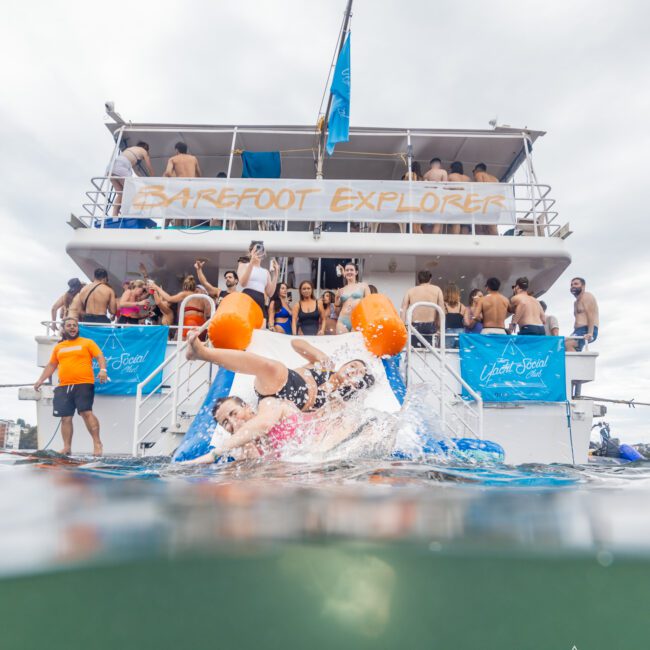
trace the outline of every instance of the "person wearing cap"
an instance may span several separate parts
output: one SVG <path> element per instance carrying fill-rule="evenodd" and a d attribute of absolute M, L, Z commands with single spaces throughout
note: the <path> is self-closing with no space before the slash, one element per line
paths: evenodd
<path fill-rule="evenodd" d="M 67 455 L 71 454 L 71 446 L 73 434 L 73 417 L 76 410 L 82 418 L 93 441 L 93 455 L 102 456 L 103 448 L 101 440 L 99 421 L 92 411 L 94 399 L 94 387 L 95 379 L 92 364 L 93 359 L 97 359 L 99 367 L 98 379 L 100 383 L 105 383 L 108 379 L 105 356 L 93 340 L 79 336 L 79 325 L 76 318 L 67 317 L 63 323 L 62 341 L 54 347 L 49 362 L 34 385 L 36 392 L 58 369 L 58 386 L 54 389 L 53 408 L 53 416 L 61 418 L 61 430 L 63 441 L 63 447 L 60 453 Z"/>
<path fill-rule="evenodd" d="M 51 323 L 50 327 L 54 333 L 56 330 L 56 320 L 63 320 L 68 316 L 74 316 L 75 314 L 71 313 L 71 306 L 76 295 L 80 292 L 84 285 L 78 278 L 73 278 L 68 281 L 68 290 L 61 296 L 57 300 L 52 306 L 51 311 Z"/>
<path fill-rule="evenodd" d="M 510 329 L 510 333 L 514 334 L 518 325 L 520 335 L 535 335 L 542 336 L 546 335 L 545 326 L 545 316 L 544 311 L 538 300 L 529 293 L 529 282 L 527 277 L 519 277 L 512 287 L 513 291 L 513 295 L 510 301 L 510 310 L 514 315 L 511 322 Z"/>

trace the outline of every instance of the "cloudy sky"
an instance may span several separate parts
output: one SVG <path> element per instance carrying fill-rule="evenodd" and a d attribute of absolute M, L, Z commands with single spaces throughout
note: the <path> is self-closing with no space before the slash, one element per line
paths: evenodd
<path fill-rule="evenodd" d="M 645 169 L 650 143 L 647 120 L 650 115 L 650 48 L 647 37 L 650 8 L 640 0 L 610 3 L 573 0 L 462 2 L 355 0 L 352 28 L 352 124 L 367 126 L 485 128 L 494 116 L 500 123 L 549 131 L 536 147 L 536 168 L 540 181 L 552 185 L 562 221 L 569 221 L 574 234 L 568 241 L 574 263 L 545 298 L 566 334 L 572 326 L 572 298 L 568 292 L 569 277 L 582 274 L 600 303 L 602 332 L 595 349 L 601 353 L 597 382 L 588 387 L 588 394 L 650 402 L 650 341 L 648 337 L 650 262 L 647 250 L 650 231 Z M 0 329 L 0 383 L 35 381 L 35 337 L 53 302 L 79 272 L 64 250 L 71 231 L 65 223 L 70 212 L 78 212 L 90 178 L 103 172 L 113 143 L 103 124 L 105 100 L 112 99 L 122 116 L 136 122 L 314 124 L 345 0 L 282 0 L 154 2 L 67 2 L 23 2 L 4 9 L 0 29 L 1 82 L 0 123 L 3 155 L 0 159 L 0 221 L 2 225 L 2 287 L 5 303 Z M 615 433 L 629 440 L 650 440 L 650 409 L 610 408 Z M 33 403 L 17 401 L 15 390 L 0 389 L 0 417 L 35 419 Z"/>

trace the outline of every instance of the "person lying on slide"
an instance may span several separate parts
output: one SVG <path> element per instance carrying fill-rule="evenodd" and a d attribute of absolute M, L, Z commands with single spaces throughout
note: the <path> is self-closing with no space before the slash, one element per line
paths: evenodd
<path fill-rule="evenodd" d="M 206 454 L 195 459 L 179 463 L 184 465 L 205 464 L 213 463 L 220 456 L 233 456 L 237 459 L 250 459 L 276 452 L 289 442 L 302 435 L 311 437 L 311 449 L 322 453 L 330 451 L 339 445 L 360 434 L 367 424 L 372 424 L 372 420 L 358 426 L 358 413 L 346 418 L 346 414 L 342 412 L 320 420 L 316 414 L 303 414 L 289 401 L 270 397 L 259 401 L 257 413 L 253 407 L 237 396 L 233 395 L 218 399 L 213 409 L 213 415 L 218 424 L 232 435 L 229 439 Z"/>
<path fill-rule="evenodd" d="M 292 340 L 292 347 L 309 363 L 296 369 L 290 369 L 283 363 L 250 352 L 206 347 L 197 337 L 196 330 L 188 335 L 187 358 L 209 361 L 234 372 L 255 376 L 254 389 L 260 400 L 271 397 L 290 402 L 299 410 L 305 412 L 317 410 L 333 398 L 340 397 L 347 401 L 354 393 L 362 389 L 371 387 L 375 381 L 374 377 L 369 371 L 364 361 L 357 359 L 343 364 L 338 370 L 334 370 L 331 358 L 304 340 Z"/>

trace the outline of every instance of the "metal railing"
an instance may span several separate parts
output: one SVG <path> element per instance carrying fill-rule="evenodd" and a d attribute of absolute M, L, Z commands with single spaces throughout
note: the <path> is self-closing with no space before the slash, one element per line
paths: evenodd
<path fill-rule="evenodd" d="M 183 216 L 163 218 L 126 214 L 112 215 L 116 197 L 122 193 L 111 186 L 111 176 L 98 176 L 91 179 L 93 188 L 85 193 L 88 200 L 82 204 L 83 213 L 79 218 L 85 227 L 110 228 L 119 227 L 122 222 L 115 223 L 115 219 L 127 219 L 147 223 L 146 227 L 195 229 L 199 228 L 236 229 L 238 224 L 249 224 L 248 230 L 273 230 L 288 231 L 290 223 L 302 223 L 305 230 L 312 230 L 313 222 L 289 220 L 282 213 L 278 213 L 251 218 L 230 212 L 226 209 L 215 209 L 214 215 L 202 216 Z M 515 209 L 515 223 L 506 227 L 508 234 L 546 237 L 557 236 L 562 226 L 557 222 L 558 211 L 554 209 L 556 202 L 550 195 L 551 189 L 549 185 L 534 183 L 505 183 L 500 185 L 513 188 Z M 393 223 L 385 216 L 374 218 L 363 217 L 363 221 L 352 218 L 344 222 L 348 232 L 376 232 L 376 225 Z M 409 213 L 409 220 L 399 223 L 401 231 L 414 232 L 413 228 L 419 221 L 417 213 Z M 486 224 L 476 222 L 475 214 L 467 214 L 467 223 L 473 235 L 482 234 L 481 230 Z M 453 188 L 458 187 L 458 183 L 435 183 L 436 186 Z M 449 226 L 458 225 L 458 218 L 443 224 Z M 173 221 L 182 221 L 182 225 L 173 225 Z M 123 181 L 124 177 L 112 177 Z"/>
<path fill-rule="evenodd" d="M 192 362 L 185 357 L 188 343 L 182 339 L 184 324 L 185 306 L 188 301 L 198 298 L 209 302 L 212 316 L 215 310 L 215 302 L 208 296 L 195 294 L 187 297 L 182 301 L 180 308 L 176 352 L 166 359 L 143 380 L 137 385 L 134 419 L 132 453 L 137 457 L 142 446 L 152 434 L 162 429 L 163 422 L 169 417 L 168 429 L 172 431 L 180 431 L 179 415 L 181 407 L 194 397 L 202 399 L 210 386 L 212 377 L 212 368 L 210 362 L 198 362 L 193 366 L 189 366 Z M 206 364 L 210 368 L 207 379 L 200 381 L 193 381 Z M 160 393 L 164 385 L 171 385 L 172 389 L 157 400 L 152 400 L 152 396 Z M 199 335 L 206 331 L 210 322 L 210 318 L 196 331 Z M 187 393 L 180 398 L 180 390 L 187 386 Z M 151 408 L 144 414 L 144 406 L 151 402 Z M 159 375 L 160 379 L 154 387 L 150 386 Z M 185 368 L 189 369 L 185 376 L 181 378 L 181 373 Z M 142 396 L 146 386 L 150 388 L 146 396 Z M 203 394 L 196 395 L 204 388 Z"/>
<path fill-rule="evenodd" d="M 438 413 L 444 432 L 456 437 L 462 437 L 468 433 L 470 437 L 483 438 L 483 401 L 480 395 L 470 387 L 467 383 L 446 361 L 445 337 L 445 312 L 438 304 L 429 302 L 417 302 L 409 307 L 406 316 L 408 338 L 406 352 L 406 384 L 409 389 L 415 378 L 428 383 L 436 393 L 438 400 Z M 419 307 L 432 308 L 437 312 L 439 319 L 439 347 L 435 347 L 414 327 L 412 317 L 414 310 Z M 471 396 L 473 401 L 462 399 L 462 388 Z M 411 345 L 413 336 L 423 347 L 418 348 Z M 414 356 L 418 359 L 421 367 L 414 363 Z"/>

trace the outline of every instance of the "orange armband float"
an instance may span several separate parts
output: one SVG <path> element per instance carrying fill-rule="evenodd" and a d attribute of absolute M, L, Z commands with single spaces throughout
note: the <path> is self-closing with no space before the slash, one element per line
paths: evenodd
<path fill-rule="evenodd" d="M 245 350 L 251 342 L 253 331 L 262 327 L 264 317 L 261 309 L 249 295 L 237 292 L 230 294 L 222 299 L 208 326 L 208 336 L 214 347 L 239 350 Z"/>
<path fill-rule="evenodd" d="M 362 332 L 366 348 L 374 355 L 380 357 L 388 355 L 392 356 L 401 352 L 407 342 L 407 333 L 406 328 L 399 315 L 389 298 L 381 294 L 373 294 L 362 299 L 353 310 L 351 315 L 352 329 Z"/>

